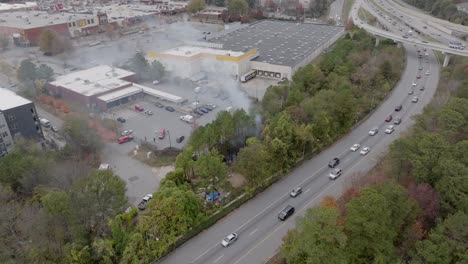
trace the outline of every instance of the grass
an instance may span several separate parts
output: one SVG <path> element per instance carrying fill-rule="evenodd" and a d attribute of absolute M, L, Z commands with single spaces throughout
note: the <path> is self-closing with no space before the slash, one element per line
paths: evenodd
<path fill-rule="evenodd" d="M 283 257 L 279 251 L 275 253 L 276 254 L 272 256 L 269 260 L 264 263 L 266 264 L 286 264 L 286 260 Z"/>

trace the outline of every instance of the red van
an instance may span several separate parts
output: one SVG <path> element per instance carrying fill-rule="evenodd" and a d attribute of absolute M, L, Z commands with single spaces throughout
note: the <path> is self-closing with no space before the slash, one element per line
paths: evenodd
<path fill-rule="evenodd" d="M 145 111 L 144 110 L 144 108 L 140 105 L 136 104 L 138 105 L 135 105 L 135 110 L 141 112 Z"/>

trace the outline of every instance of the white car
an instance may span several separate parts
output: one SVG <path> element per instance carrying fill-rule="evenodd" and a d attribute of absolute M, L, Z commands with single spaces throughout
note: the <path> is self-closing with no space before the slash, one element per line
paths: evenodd
<path fill-rule="evenodd" d="M 185 122 L 190 124 L 193 123 L 193 116 L 189 115 L 184 115 L 186 116 L 180 116 L 180 120 L 184 121 Z"/>
<path fill-rule="evenodd" d="M 341 176 L 342 172 L 342 170 L 338 168 L 337 168 L 335 169 L 334 169 L 330 172 L 329 177 L 330 179 L 334 180 L 340 176 Z"/>
<path fill-rule="evenodd" d="M 153 195 L 151 194 L 146 194 L 148 195 L 144 196 L 142 200 L 146 202 L 148 202 L 151 198 L 152 200 Z"/>
<path fill-rule="evenodd" d="M 237 241 L 238 235 L 235 233 L 231 233 L 231 234 L 226 237 L 226 238 L 222 240 L 221 244 L 223 245 L 221 246 L 227 247 L 231 244 L 235 242 L 236 239 Z"/>
<path fill-rule="evenodd" d="M 416 86 L 417 84 L 418 83 L 414 82 L 413 81 L 412 86 Z"/>
<path fill-rule="evenodd" d="M 370 148 L 369 147 L 365 147 L 360 151 L 360 155 L 364 156 L 367 155 L 370 150 Z"/>
<path fill-rule="evenodd" d="M 298 195 L 302 193 L 302 189 L 301 187 L 297 187 L 295 188 L 290 192 L 290 196 L 294 198 L 298 196 Z"/>
<path fill-rule="evenodd" d="M 428 71 L 426 71 L 425 75 L 429 75 L 431 73 Z"/>
<path fill-rule="evenodd" d="M 371 129 L 368 134 L 371 136 L 373 136 L 377 134 L 378 133 L 378 129 L 379 128 L 375 127 Z"/>
<path fill-rule="evenodd" d="M 153 112 L 149 110 L 145 110 L 145 112 L 144 113 L 148 115 L 153 115 Z"/>
<path fill-rule="evenodd" d="M 155 80 L 151 83 L 154 85 L 156 85 L 160 83 L 158 80 Z"/>
<path fill-rule="evenodd" d="M 121 134 L 121 136 L 127 136 L 133 133 L 133 131 L 131 130 L 124 130 Z"/>
<path fill-rule="evenodd" d="M 394 131 L 394 127 L 395 126 L 391 125 L 390 126 L 389 125 L 385 131 L 386 134 L 390 134 Z"/>
<path fill-rule="evenodd" d="M 358 150 L 360 148 L 360 144 L 355 144 L 351 146 L 350 150 L 354 152 Z"/>
<path fill-rule="evenodd" d="M 411 99 L 411 100 L 413 103 L 417 103 L 419 99 L 418 100 L 418 96 L 417 98 L 416 96 Z"/>

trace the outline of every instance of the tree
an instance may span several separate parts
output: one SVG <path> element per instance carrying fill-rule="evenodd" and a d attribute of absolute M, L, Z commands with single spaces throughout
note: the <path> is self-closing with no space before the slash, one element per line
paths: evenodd
<path fill-rule="evenodd" d="M 244 0 L 228 0 L 228 12 L 232 15 L 243 15 L 247 14 L 248 8 L 248 3 Z"/>
<path fill-rule="evenodd" d="M 100 148 L 101 148 L 102 144 L 99 137 L 94 130 L 94 129 L 89 126 L 87 117 L 82 116 L 70 116 L 65 119 L 63 127 L 66 134 L 69 139 L 69 144 L 67 145 L 71 150 L 72 153 L 80 155 L 97 153 Z"/>
<path fill-rule="evenodd" d="M 186 9 L 188 12 L 193 14 L 198 12 L 204 9 L 205 5 L 205 0 L 190 0 L 190 2 L 188 4 Z"/>
<path fill-rule="evenodd" d="M 347 263 L 347 258 L 345 248 L 347 243 L 347 239 L 343 230 L 343 226 L 339 224 L 339 215 L 336 208 L 317 207 L 308 209 L 304 217 L 299 219 L 295 230 L 289 232 L 283 240 L 284 242 L 281 248 L 281 253 L 285 258 L 287 263 Z"/>
<path fill-rule="evenodd" d="M 225 0 L 215 0 L 215 5 L 219 7 L 224 7 L 225 5 Z"/>
<path fill-rule="evenodd" d="M 69 39 L 64 38 L 64 37 L 59 35 L 55 32 L 49 30 L 45 30 L 43 31 L 42 31 L 40 36 L 39 43 L 40 50 L 49 55 L 55 55 L 72 49 L 72 45 Z"/>
<path fill-rule="evenodd" d="M 440 206 L 439 201 L 439 195 L 428 183 L 416 184 L 413 183 L 408 186 L 408 192 L 409 196 L 417 202 L 422 211 L 422 221 L 427 229 L 433 225 L 439 215 Z"/>
<path fill-rule="evenodd" d="M 150 72 L 151 70 L 150 74 L 152 79 L 159 80 L 163 79 L 165 73 L 165 69 L 163 65 L 158 61 L 157 62 L 156 60 L 151 63 Z"/>
<path fill-rule="evenodd" d="M 74 184 L 70 193 L 70 209 L 72 220 L 78 232 L 74 233 L 78 242 L 82 235 L 93 234 L 98 237 L 109 232 L 108 220 L 123 211 L 127 202 L 127 198 L 125 193 L 126 189 L 126 183 L 120 178 L 113 174 L 111 170 L 96 170 L 91 172 L 88 178 L 79 181 Z"/>
<path fill-rule="evenodd" d="M 211 151 L 201 154 L 195 162 L 195 174 L 201 178 L 204 186 L 207 187 L 212 186 L 211 188 L 207 188 L 207 192 L 214 190 L 223 182 L 227 175 L 227 167 L 223 160 L 223 156 L 218 153 L 216 149 L 211 150 Z"/>
<path fill-rule="evenodd" d="M 37 67 L 31 60 L 27 59 L 21 61 L 20 66 L 17 71 L 17 77 L 19 80 L 24 82 L 33 81 L 37 78 L 37 72 L 36 74 Z"/>
<path fill-rule="evenodd" d="M 53 70 L 51 67 L 45 64 L 40 64 L 40 65 L 37 69 L 36 74 L 38 79 L 43 80 L 49 81 L 53 80 L 54 71 Z"/>
<path fill-rule="evenodd" d="M 242 148 L 239 152 L 236 160 L 234 166 L 239 173 L 246 177 L 250 184 L 254 186 L 259 186 L 263 185 L 265 180 L 269 177 L 274 170 L 275 166 L 271 163 L 272 157 L 265 146 L 259 141 L 255 138 L 248 138 L 247 141 L 247 146 Z"/>

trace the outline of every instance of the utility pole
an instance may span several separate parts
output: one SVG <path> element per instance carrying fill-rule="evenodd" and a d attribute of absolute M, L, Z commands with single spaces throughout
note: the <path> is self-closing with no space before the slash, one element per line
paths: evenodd
<path fill-rule="evenodd" d="M 171 148 L 172 148 L 171 143 L 170 131 L 168 130 L 167 129 L 168 136 L 170 147 Z"/>

